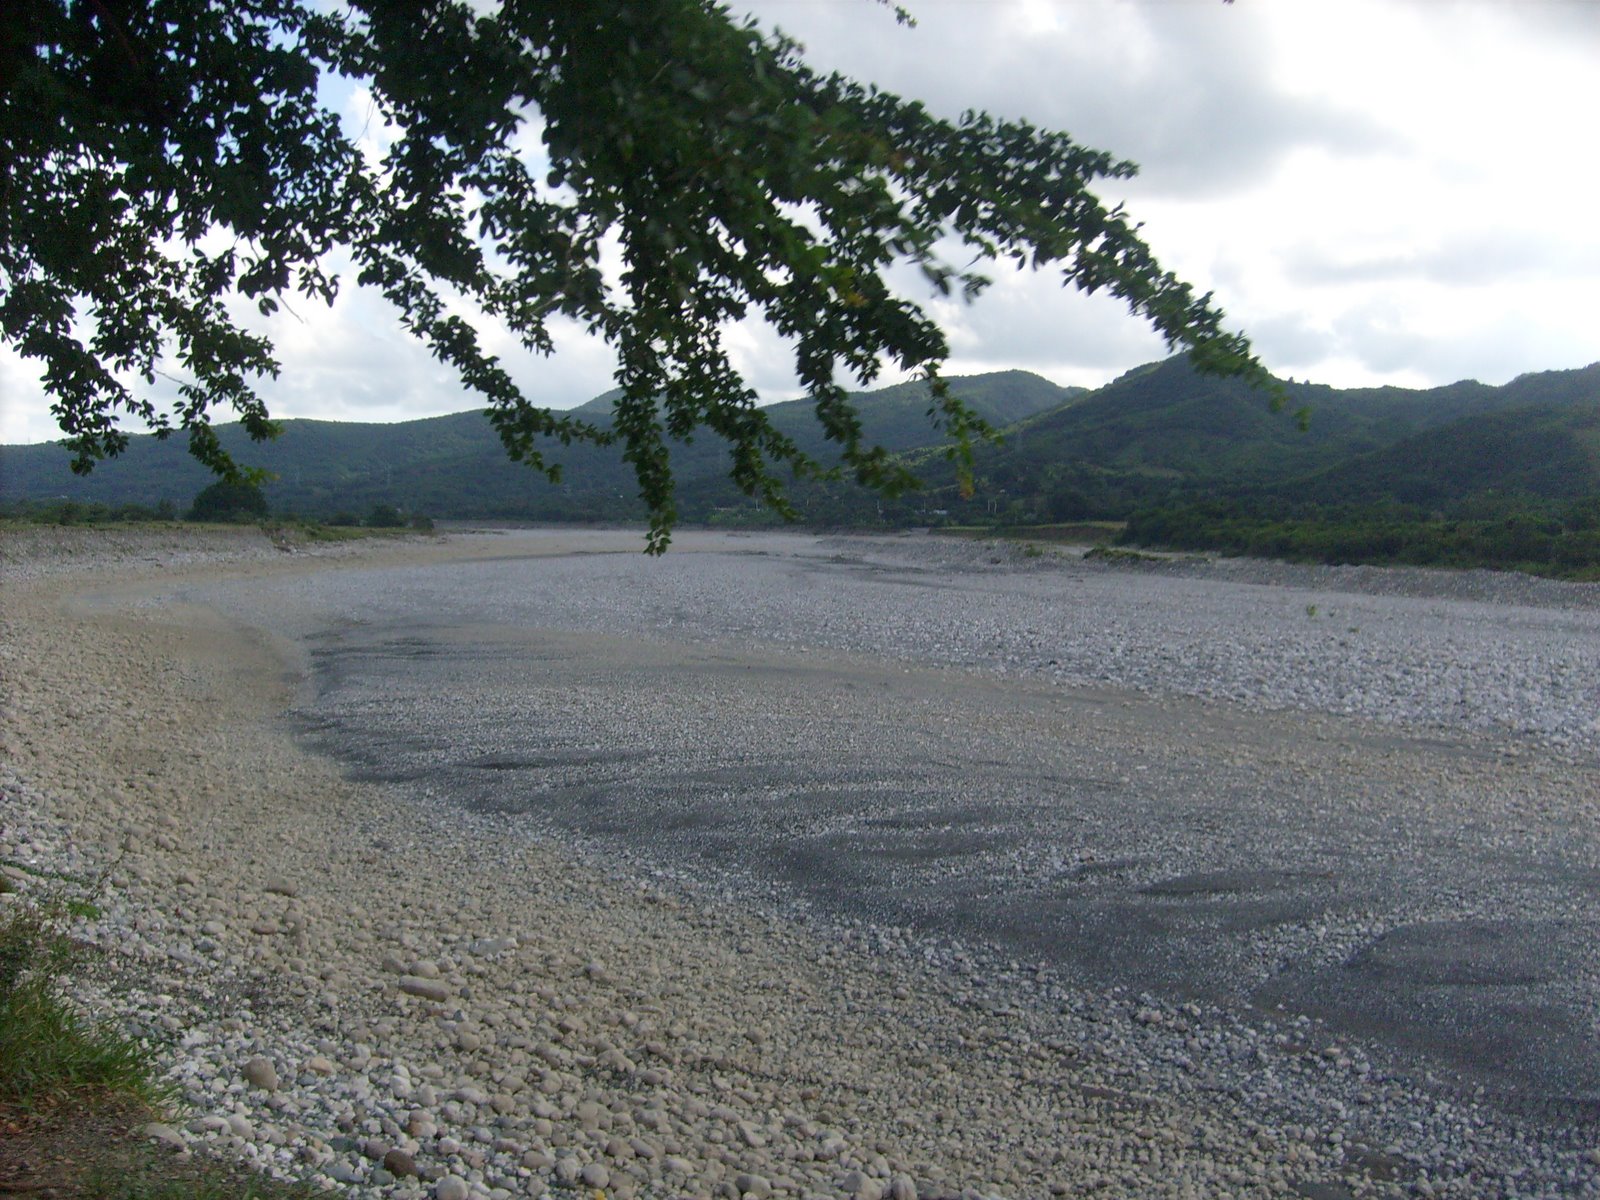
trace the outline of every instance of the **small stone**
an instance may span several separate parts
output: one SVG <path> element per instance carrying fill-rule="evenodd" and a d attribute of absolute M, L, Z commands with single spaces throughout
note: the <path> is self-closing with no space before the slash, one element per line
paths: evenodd
<path fill-rule="evenodd" d="M 581 1166 L 574 1157 L 568 1156 L 557 1159 L 554 1168 L 554 1173 L 558 1181 L 563 1184 L 569 1186 L 577 1181 L 582 1170 Z"/>
<path fill-rule="evenodd" d="M 277 877 L 268 882 L 264 890 L 268 893 L 293 898 L 298 895 L 298 888 L 296 884 L 284 877 Z"/>
<path fill-rule="evenodd" d="M 412 996 L 441 1003 L 449 999 L 450 991 L 447 985 L 437 979 L 427 979 L 417 975 L 406 975 L 401 978 L 399 985 L 401 991 Z"/>
<path fill-rule="evenodd" d="M 188 1147 L 181 1133 L 171 1126 L 161 1123 L 149 1123 L 141 1128 L 141 1135 L 145 1137 L 158 1142 L 174 1150 L 185 1151 Z"/>
<path fill-rule="evenodd" d="M 762 1176 L 751 1173 L 742 1173 L 736 1176 L 734 1183 L 741 1196 L 749 1195 L 761 1200 L 771 1194 L 772 1186 L 769 1180 Z"/>
<path fill-rule="evenodd" d="M 383 1158 L 383 1167 L 397 1177 L 411 1177 L 417 1174 L 416 1164 L 412 1155 L 401 1149 L 395 1148 L 388 1151 Z"/>
<path fill-rule="evenodd" d="M 749 1148 L 760 1148 L 766 1146 L 767 1139 L 762 1131 L 752 1123 L 742 1121 L 737 1124 L 737 1130 L 741 1139 Z"/>
<path fill-rule="evenodd" d="M 579 1174 L 580 1180 L 587 1186 L 599 1189 L 608 1186 L 610 1182 L 611 1174 L 608 1168 L 602 1164 L 592 1162 L 584 1166 Z"/>
<path fill-rule="evenodd" d="M 269 1060 L 261 1056 L 254 1056 L 244 1064 L 243 1075 L 247 1082 L 257 1088 L 267 1091 L 276 1091 L 279 1086 L 279 1079 L 275 1068 Z"/>
<path fill-rule="evenodd" d="M 337 1070 L 336 1065 L 329 1059 L 320 1055 L 309 1058 L 305 1064 L 306 1070 L 318 1075 L 328 1076 L 334 1074 Z"/>
<path fill-rule="evenodd" d="M 467 1183 L 458 1176 L 451 1174 L 447 1174 L 436 1183 L 434 1190 L 435 1200 L 468 1200 L 470 1193 L 470 1189 Z"/>
<path fill-rule="evenodd" d="M 918 1200 L 918 1193 L 914 1181 L 905 1175 L 897 1175 L 891 1181 L 889 1190 L 890 1200 Z"/>

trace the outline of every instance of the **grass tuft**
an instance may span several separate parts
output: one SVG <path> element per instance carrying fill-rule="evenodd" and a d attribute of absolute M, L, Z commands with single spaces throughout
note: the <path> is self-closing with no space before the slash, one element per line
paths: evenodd
<path fill-rule="evenodd" d="M 0 1194 L 35 1191 L 67 1200 L 333 1200 L 333 1195 L 308 1184 L 278 1181 L 204 1152 L 174 1157 L 166 1148 L 152 1145 L 137 1132 L 138 1124 L 160 1115 L 173 1095 L 158 1082 L 152 1053 L 112 1027 L 90 1020 L 70 999 L 67 983 L 95 953 L 66 933 L 70 919 L 100 915 L 91 901 L 57 897 L 37 907 L 12 902 L 0 912 L 0 1117 L 29 1132 L 39 1174 L 20 1177 L 0 1171 Z M 28 1116 L 23 1125 L 14 1124 L 17 1112 Z"/>
<path fill-rule="evenodd" d="M 154 1104 L 160 1097 L 149 1053 L 137 1043 L 109 1027 L 88 1020 L 64 994 L 63 980 L 86 957 L 87 949 L 73 942 L 63 930 L 65 914 L 83 911 L 84 901 L 71 906 L 60 903 L 37 908 L 16 906 L 0 922 L 0 1102 L 28 1111 L 55 1104 L 74 1094 L 89 1091 L 117 1092 Z"/>

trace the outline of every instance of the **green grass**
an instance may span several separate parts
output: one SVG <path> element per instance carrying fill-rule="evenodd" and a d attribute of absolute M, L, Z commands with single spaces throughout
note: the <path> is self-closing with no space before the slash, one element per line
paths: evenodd
<path fill-rule="evenodd" d="M 262 526 L 263 532 L 275 539 L 283 539 L 289 542 L 341 542 L 368 539 L 398 538 L 433 532 L 431 523 L 425 528 L 405 527 L 373 527 L 357 525 L 333 525 L 312 521 L 295 521 L 281 523 L 269 522 Z"/>
<path fill-rule="evenodd" d="M 1139 551 L 1099 544 L 1084 553 L 1083 558 L 1089 561 L 1099 561 L 1115 563 L 1151 563 L 1163 561 L 1160 556 Z"/>
<path fill-rule="evenodd" d="M 1071 522 L 1032 524 L 1009 524 L 1005 523 L 974 525 L 951 524 L 933 527 L 930 532 L 940 535 L 981 540 L 995 538 L 1016 541 L 1051 543 L 1069 545 L 1093 544 L 1113 541 L 1124 529 L 1126 523 L 1121 521 L 1080 521 Z"/>
<path fill-rule="evenodd" d="M 64 996 L 64 980 L 87 954 L 64 933 L 61 922 L 74 904 L 81 913 L 86 902 L 68 902 L 53 907 L 20 909 L 7 915 L 0 927 L 0 1101 L 29 1111 L 56 1103 L 76 1093 L 95 1091 L 117 1092 L 152 1104 L 165 1096 L 155 1083 L 149 1051 L 108 1026 L 91 1021 Z"/>
<path fill-rule="evenodd" d="M 35 1115 L 54 1140 L 44 1159 L 68 1165 L 47 1178 L 46 1190 L 76 1200 L 326 1200 L 331 1195 L 308 1184 L 281 1182 L 253 1172 L 243 1164 L 199 1154 L 180 1159 L 125 1130 L 160 1114 L 172 1100 L 171 1090 L 158 1082 L 152 1052 L 112 1027 L 89 1019 L 66 995 L 72 975 L 82 971 L 92 952 L 68 936 L 70 918 L 99 916 L 98 908 L 87 900 L 56 897 L 37 907 L 13 903 L 0 914 L 0 1107 Z"/>

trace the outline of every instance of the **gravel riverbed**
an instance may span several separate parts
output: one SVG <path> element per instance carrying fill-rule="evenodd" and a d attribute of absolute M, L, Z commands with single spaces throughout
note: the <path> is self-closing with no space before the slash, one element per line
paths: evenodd
<path fill-rule="evenodd" d="M 663 563 L 640 558 L 634 533 L 531 532 L 285 555 L 262 541 L 5 546 L 0 863 L 25 897 L 82 878 L 102 911 L 77 932 L 110 950 L 115 967 L 85 997 L 157 1038 L 190 1107 L 158 1136 L 374 1196 L 855 1197 L 1232 1196 L 1600 1196 L 1595 948 L 1600 667 L 1600 589 L 1490 576 L 1316 570 L 1241 563 L 1092 564 L 1063 553 L 931 540 L 687 534 Z"/>

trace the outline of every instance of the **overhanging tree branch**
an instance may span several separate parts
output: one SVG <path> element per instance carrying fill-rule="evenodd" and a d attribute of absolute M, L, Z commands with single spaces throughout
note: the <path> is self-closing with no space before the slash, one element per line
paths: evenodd
<path fill-rule="evenodd" d="M 731 478 L 747 494 L 787 512 L 781 473 L 846 475 L 891 493 L 914 482 L 890 455 L 866 442 L 845 385 L 870 383 L 885 362 L 933 381 L 931 413 L 959 463 L 989 430 L 938 382 L 948 345 L 935 321 L 888 285 L 890 269 L 910 263 L 940 289 L 978 294 L 986 279 L 941 261 L 936 247 L 956 236 L 983 258 L 1060 270 L 1067 285 L 1116 295 L 1204 368 L 1266 380 L 1267 374 L 1209 300 L 1163 270 L 1128 219 L 1093 196 L 1094 181 L 1131 175 L 1134 167 L 1058 134 L 972 112 L 951 123 L 898 96 L 805 66 L 798 46 L 704 0 L 507 0 L 487 15 L 458 0 L 355 0 L 331 14 L 299 0 L 22 0 L 0 47 L 0 336 L 41 365 L 77 471 L 124 449 L 121 414 L 162 433 L 185 429 L 195 456 L 227 479 L 241 474 L 210 429 L 213 412 L 230 409 L 258 439 L 275 431 L 252 381 L 279 372 L 269 341 L 232 321 L 225 303 L 242 296 L 270 314 L 293 292 L 331 303 L 340 283 L 324 266 L 337 249 L 396 307 L 406 328 L 480 395 L 509 455 L 556 479 L 552 448 L 578 441 L 618 445 L 652 514 L 648 549 L 665 548 L 674 515 L 669 443 L 705 428 L 729 442 Z M 529 399 L 446 299 L 455 297 L 500 320 L 532 351 L 551 352 L 550 321 L 569 318 L 617 349 L 621 392 L 610 425 L 551 412 Z M 840 458 L 835 468 L 813 461 L 771 426 L 729 358 L 724 329 L 755 313 L 792 345 L 796 372 Z M 328 73 L 364 85 L 397 137 L 378 162 L 369 162 L 317 95 Z M 186 378 L 175 406 L 162 411 L 143 387 L 169 355 Z M 619 242 L 625 269 L 614 282 L 599 269 L 604 240 Z M 519 136 L 537 126 L 546 164 L 519 150 Z"/>

